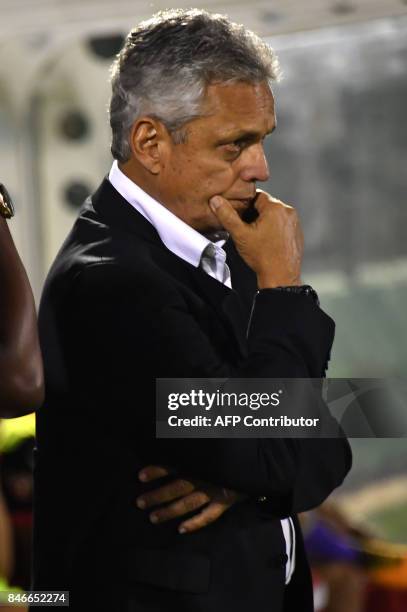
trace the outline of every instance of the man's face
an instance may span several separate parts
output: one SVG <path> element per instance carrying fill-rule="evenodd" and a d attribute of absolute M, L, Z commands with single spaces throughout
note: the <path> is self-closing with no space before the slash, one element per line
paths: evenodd
<path fill-rule="evenodd" d="M 219 222 L 209 207 L 209 199 L 216 195 L 220 195 L 227 199 L 241 216 L 250 205 L 250 201 L 255 195 L 256 181 L 265 181 L 270 176 L 263 148 L 263 140 L 274 128 L 276 123 L 273 96 L 267 82 L 257 84 L 237 83 L 226 85 L 216 84 L 208 87 L 204 110 L 205 116 L 190 122 L 187 127 L 187 139 L 185 143 L 175 145 L 171 142 L 168 157 L 160 172 L 159 181 L 160 198 L 163 204 L 186 223 L 202 233 L 220 229 Z"/>

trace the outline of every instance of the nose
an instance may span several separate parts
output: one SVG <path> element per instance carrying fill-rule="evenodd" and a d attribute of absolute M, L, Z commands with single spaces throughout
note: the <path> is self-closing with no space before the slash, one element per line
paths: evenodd
<path fill-rule="evenodd" d="M 256 143 L 246 148 L 242 155 L 242 169 L 240 175 L 243 180 L 247 182 L 254 181 L 266 181 L 269 179 L 270 175 L 268 164 L 262 143 Z"/>

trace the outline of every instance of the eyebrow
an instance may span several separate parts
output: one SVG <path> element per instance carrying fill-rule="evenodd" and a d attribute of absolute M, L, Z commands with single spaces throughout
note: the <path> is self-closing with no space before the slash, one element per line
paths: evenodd
<path fill-rule="evenodd" d="M 255 131 L 242 131 L 235 133 L 231 133 L 227 136 L 220 138 L 216 145 L 226 144 L 231 142 L 244 141 L 248 141 L 256 139 L 262 134 L 256 131 Z M 266 132 L 265 136 L 271 135 L 276 128 L 276 123 L 272 129 Z"/>

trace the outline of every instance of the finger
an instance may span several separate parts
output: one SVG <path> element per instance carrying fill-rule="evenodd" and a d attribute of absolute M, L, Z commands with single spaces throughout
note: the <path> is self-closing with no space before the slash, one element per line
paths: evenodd
<path fill-rule="evenodd" d="M 179 526 L 178 530 L 181 534 L 193 532 L 202 528 L 217 520 L 230 506 L 230 504 L 216 502 L 212 502 L 203 510 L 192 518 L 185 521 Z"/>
<path fill-rule="evenodd" d="M 212 211 L 216 216 L 225 230 L 234 238 L 246 229 L 246 224 L 240 218 L 237 212 L 233 208 L 231 204 L 223 197 L 218 195 L 213 197 L 208 201 Z"/>
<path fill-rule="evenodd" d="M 256 189 L 256 197 L 254 203 L 254 205 L 258 212 L 261 214 L 275 207 L 280 207 L 294 211 L 295 209 L 290 205 L 283 202 L 276 197 L 272 196 L 260 189 Z"/>
<path fill-rule="evenodd" d="M 144 493 L 138 497 L 136 502 L 138 507 L 141 509 L 145 509 L 157 505 L 170 502 L 182 496 L 188 495 L 194 491 L 195 487 L 193 483 L 187 480 L 178 479 L 163 486 L 148 492 Z"/>
<path fill-rule="evenodd" d="M 196 491 L 163 508 L 155 510 L 150 516 L 151 522 L 158 523 L 174 519 L 196 510 L 207 504 L 210 500 L 209 496 L 205 493 L 200 491 Z"/>
<path fill-rule="evenodd" d="M 171 472 L 166 468 L 162 466 L 150 465 L 145 467 L 139 472 L 138 477 L 142 482 L 146 482 L 167 476 Z"/>

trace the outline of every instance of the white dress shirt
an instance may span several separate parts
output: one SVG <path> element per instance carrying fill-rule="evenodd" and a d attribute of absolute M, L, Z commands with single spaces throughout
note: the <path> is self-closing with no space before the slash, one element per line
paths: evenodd
<path fill-rule="evenodd" d="M 226 253 L 222 247 L 225 242 L 224 238 L 213 242 L 189 226 L 161 204 L 149 195 L 130 179 L 119 169 L 117 161 L 115 159 L 109 174 L 109 180 L 112 185 L 122 196 L 128 202 L 154 226 L 162 241 L 169 250 L 195 267 L 200 267 L 207 273 L 230 288 L 232 287 L 230 272 L 226 262 Z M 286 565 L 286 585 L 290 581 L 295 565 L 295 531 L 291 518 L 281 520 L 282 529 L 286 546 L 286 552 L 288 559 Z"/>

